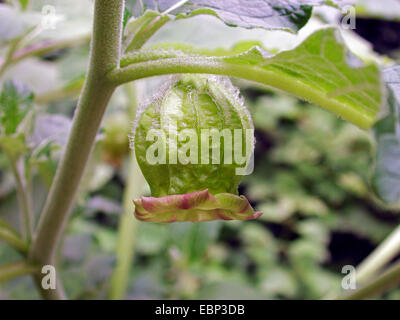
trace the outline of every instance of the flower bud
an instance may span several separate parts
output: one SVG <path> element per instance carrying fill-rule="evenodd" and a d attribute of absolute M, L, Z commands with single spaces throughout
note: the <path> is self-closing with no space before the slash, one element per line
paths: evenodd
<path fill-rule="evenodd" d="M 227 220 L 243 220 L 256 218 L 262 214 L 254 211 L 245 197 L 237 195 L 238 186 L 242 177 L 252 165 L 251 161 L 254 145 L 253 125 L 250 116 L 239 95 L 239 91 L 233 86 L 228 78 L 207 75 L 184 75 L 176 78 L 140 113 L 135 128 L 132 142 L 139 166 L 151 189 L 152 197 L 145 197 L 134 201 L 136 206 L 135 215 L 139 220 L 157 222 Z"/>

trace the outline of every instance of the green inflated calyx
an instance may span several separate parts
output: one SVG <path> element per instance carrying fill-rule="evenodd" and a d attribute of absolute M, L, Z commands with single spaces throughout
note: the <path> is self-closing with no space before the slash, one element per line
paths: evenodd
<path fill-rule="evenodd" d="M 174 78 L 161 92 L 139 115 L 134 132 L 133 141 L 136 157 L 143 174 L 150 186 L 152 197 L 143 197 L 135 201 L 135 215 L 139 220 L 155 222 L 194 221 L 206 221 L 219 219 L 230 220 L 244 220 L 257 218 L 261 213 L 254 211 L 244 196 L 238 196 L 237 191 L 240 180 L 251 168 L 251 157 L 254 145 L 253 125 L 249 114 L 244 106 L 237 89 L 233 86 L 228 78 L 208 75 L 185 75 Z"/>

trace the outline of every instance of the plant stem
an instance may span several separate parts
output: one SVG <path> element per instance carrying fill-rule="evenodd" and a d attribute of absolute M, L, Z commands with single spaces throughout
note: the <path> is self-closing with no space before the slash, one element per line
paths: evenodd
<path fill-rule="evenodd" d="M 255 66 L 238 64 L 226 61 L 224 57 L 189 56 L 168 58 L 161 58 L 157 59 L 157 52 L 150 54 L 151 60 L 132 64 L 119 69 L 113 70 L 109 75 L 109 79 L 117 85 L 138 79 L 154 76 L 170 74 L 185 73 L 197 73 L 216 74 L 237 77 L 261 83 L 288 92 L 318 105 L 322 106 L 326 109 L 354 123 L 365 130 L 370 128 L 372 119 L 367 115 L 349 108 L 337 100 L 331 99 L 316 89 L 304 83 L 299 82 L 291 76 L 275 72 Z"/>
<path fill-rule="evenodd" d="M 0 219 L 0 238 L 2 239 L 8 244 L 12 247 L 19 252 L 24 255 L 28 252 L 28 248 L 29 248 L 28 244 L 22 240 L 16 231 L 10 226 L 7 223 Z"/>
<path fill-rule="evenodd" d="M 76 195 L 77 190 L 87 162 L 91 153 L 98 130 L 104 113 L 115 86 L 108 81 L 106 75 L 112 69 L 118 67 L 119 60 L 124 0 L 95 0 L 93 28 L 89 67 L 84 87 L 79 100 L 68 142 L 59 165 L 41 216 L 36 237 L 33 242 L 30 253 L 31 260 L 40 265 L 55 265 L 55 254 L 69 214 L 72 208 Z M 65 297 L 62 288 L 59 284 L 56 290 L 41 290 L 43 298 L 60 299 Z M 40 284 L 40 273 L 36 278 L 36 282 Z"/>
<path fill-rule="evenodd" d="M 398 262 L 391 267 L 381 275 L 374 280 L 370 282 L 354 292 L 343 298 L 349 300 L 358 300 L 376 296 L 383 293 L 393 287 L 399 285 L 400 281 L 400 262 Z"/>
<path fill-rule="evenodd" d="M 70 39 L 63 41 L 47 41 L 36 43 L 27 47 L 17 51 L 12 57 L 10 61 L 11 64 L 14 64 L 24 59 L 31 57 L 35 57 L 44 55 L 60 49 L 86 44 L 90 40 L 90 36 L 86 35 L 72 39 Z"/>
<path fill-rule="evenodd" d="M 362 284 L 367 282 L 372 277 L 376 274 L 400 252 L 400 225 L 357 267 L 356 274 L 356 279 L 358 284 Z M 323 299 L 328 299 L 328 300 L 341 298 L 336 294 L 332 293 L 328 293 Z"/>
<path fill-rule="evenodd" d="M 376 274 L 379 270 L 392 260 L 400 251 L 400 225 L 368 256 L 358 267 L 357 270 L 357 282 L 361 283 L 366 281 Z"/>
<path fill-rule="evenodd" d="M 46 92 L 40 95 L 37 96 L 36 95 L 34 99 L 35 103 L 40 104 L 46 105 L 50 103 L 59 101 L 63 99 L 72 98 L 78 97 L 82 89 L 84 83 L 84 79 L 81 80 L 83 81 L 78 80 L 71 86 L 67 86 Z"/>
<path fill-rule="evenodd" d="M 7 68 L 27 58 L 41 56 L 57 50 L 69 47 L 76 46 L 87 43 L 90 39 L 89 35 L 77 38 L 61 41 L 46 41 L 30 45 L 20 50 L 16 51 L 17 47 L 20 43 L 20 41 L 12 45 L 6 58 L 0 65 L 0 77 Z"/>
<path fill-rule="evenodd" d="M 32 274 L 40 270 L 39 269 L 36 265 L 32 265 L 25 261 L 21 261 L 19 262 L 13 263 L 5 265 L 0 267 L 0 283 L 6 281 L 10 280 L 14 278 L 26 275 Z"/>
<path fill-rule="evenodd" d="M 123 199 L 124 214 L 120 217 L 117 245 L 117 263 L 111 279 L 111 284 L 109 298 L 113 300 L 123 299 L 129 282 L 129 276 L 134 254 L 135 238 L 138 225 L 136 220 L 133 215 L 134 209 L 133 199 L 141 196 L 142 186 L 145 182 L 137 163 L 133 150 L 130 150 L 128 164 L 128 177 L 126 181 L 126 186 Z M 136 88 L 133 83 L 128 83 L 125 87 L 129 102 L 129 116 L 132 121 L 135 117 L 137 106 Z"/>
<path fill-rule="evenodd" d="M 0 77 L 3 75 L 9 65 L 11 64 L 12 58 L 14 54 L 21 42 L 25 34 L 24 35 L 13 40 L 8 50 L 5 58 L 3 62 L 1 63 L 0 68 Z"/>
<path fill-rule="evenodd" d="M 33 219 L 32 209 L 30 196 L 27 189 L 25 180 L 22 175 L 19 171 L 17 167 L 17 161 L 13 158 L 9 156 L 9 163 L 14 177 L 19 205 L 21 214 L 21 221 L 24 226 L 24 230 L 25 240 L 29 243 L 31 240 L 33 229 L 32 219 Z"/>

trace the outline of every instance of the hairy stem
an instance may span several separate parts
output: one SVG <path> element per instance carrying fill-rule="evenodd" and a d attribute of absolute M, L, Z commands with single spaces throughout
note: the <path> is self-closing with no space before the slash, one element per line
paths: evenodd
<path fill-rule="evenodd" d="M 338 101 L 331 99 L 314 88 L 298 81 L 287 75 L 281 74 L 254 66 L 237 64 L 225 61 L 223 57 L 214 57 L 192 56 L 166 58 L 161 56 L 157 58 L 157 53 L 154 53 L 150 60 L 131 64 L 119 69 L 113 70 L 109 75 L 109 79 L 116 84 L 121 84 L 138 79 L 160 75 L 183 73 L 201 73 L 225 75 L 255 81 L 290 93 L 324 107 L 324 108 L 337 114 L 356 124 L 361 128 L 368 129 L 371 124 L 371 119 L 366 115 L 361 114 L 349 108 Z"/>
<path fill-rule="evenodd" d="M 26 275 L 32 274 L 40 270 L 39 269 L 38 267 L 29 263 L 25 261 L 20 261 L 20 262 L 4 265 L 0 267 L 0 283 L 6 281 L 10 280 L 14 278 Z"/>
<path fill-rule="evenodd" d="M 377 296 L 382 294 L 390 289 L 399 285 L 400 283 L 400 262 L 397 263 L 391 267 L 382 274 L 375 279 L 365 285 L 359 289 L 343 298 L 349 300 L 359 300 L 363 299 Z"/>
<path fill-rule="evenodd" d="M 32 244 L 30 254 L 31 260 L 40 265 L 55 264 L 55 254 L 69 214 L 73 205 L 78 187 L 94 144 L 95 138 L 98 132 L 105 109 L 116 86 L 107 81 L 106 75 L 112 69 L 118 67 L 119 59 L 124 1 L 120 0 L 95 0 L 95 7 L 89 67 L 83 90 L 79 99 L 77 109 L 74 116 L 73 123 L 68 142 L 55 176 L 40 219 L 37 234 Z M 42 290 L 42 297 L 52 299 L 60 299 L 65 297 L 62 288 L 58 285 L 56 290 Z M 36 278 L 36 282 L 40 283 L 40 273 Z"/>
<path fill-rule="evenodd" d="M 134 205 L 131 199 L 136 198 L 141 196 L 142 186 L 145 182 L 143 177 L 139 169 L 133 150 L 131 150 L 129 155 L 128 166 L 128 176 L 124 193 L 123 201 L 124 213 L 120 218 L 117 245 L 117 263 L 111 279 L 111 284 L 109 298 L 113 300 L 122 299 L 125 297 L 125 293 L 129 283 L 129 278 L 134 252 L 135 240 L 137 228 L 137 220 L 133 217 Z M 137 104 L 136 89 L 133 83 L 128 83 L 125 88 L 129 101 L 129 109 L 128 111 L 130 119 L 134 119 L 136 114 Z"/>

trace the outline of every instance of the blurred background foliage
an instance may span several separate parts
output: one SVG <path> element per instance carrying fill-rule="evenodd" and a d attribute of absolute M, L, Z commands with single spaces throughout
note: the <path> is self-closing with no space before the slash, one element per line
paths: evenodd
<path fill-rule="evenodd" d="M 244 178 L 239 191 L 247 197 L 257 209 L 265 213 L 258 220 L 249 222 L 217 222 L 163 224 L 137 223 L 132 271 L 128 280 L 126 299 L 313 299 L 340 293 L 343 265 L 357 265 L 400 223 L 398 209 L 387 209 L 370 195 L 369 170 L 373 164 L 373 142 L 370 135 L 318 107 L 284 94 L 243 81 L 235 80 L 253 117 L 256 130 L 255 172 Z M 115 257 L 119 219 L 123 211 L 123 194 L 128 178 L 130 117 L 129 96 L 124 88 L 119 88 L 113 97 L 98 137 L 93 155 L 79 191 L 78 204 L 74 211 L 60 249 L 61 276 L 70 297 L 86 299 L 107 297 L 111 275 L 116 262 Z M 53 177 L 60 152 L 64 146 L 87 64 L 89 45 L 85 44 L 55 51 L 43 57 L 27 59 L 9 69 L 3 79 L 8 78 L 28 86 L 34 93 L 32 112 L 32 129 L 29 133 L 29 151 L 24 158 L 30 163 L 34 209 L 36 216 L 41 209 Z M 150 43 L 173 41 L 208 47 L 229 47 L 241 40 L 259 41 L 272 51 L 291 48 L 319 25 L 339 17 L 330 9 L 317 11 L 309 25 L 297 36 L 281 32 L 229 28 L 214 18 L 201 16 L 168 24 L 154 36 Z M 378 14 L 369 7 L 373 1 L 361 1 L 356 32 L 344 31 L 348 45 L 365 59 L 384 59 L 372 52 L 372 48 L 387 58 L 398 60 L 400 44 L 398 15 L 383 11 Z M 43 32 L 38 37 L 49 39 L 88 36 L 90 29 L 90 1 L 74 1 L 66 6 L 59 1 L 31 1 L 38 15 L 43 5 L 52 3 L 63 16 L 56 29 Z M 19 230 L 18 207 L 14 184 L 4 153 L 0 152 L 0 217 Z M 29 276 L 0 284 L 0 299 L 16 299 L 39 298 Z M 140 104 L 150 98 L 165 78 L 139 80 L 135 88 Z M 0 265 L 18 260 L 17 252 L 0 242 Z M 11 12 L 15 15 L 11 30 L 32 21 L 33 14 Z M 135 188 L 143 195 L 149 195 L 148 188 L 138 176 Z M 400 299 L 400 289 L 384 296 L 389 299 Z M 8 8 L 1 4 L 0 16 L 6 17 Z"/>

